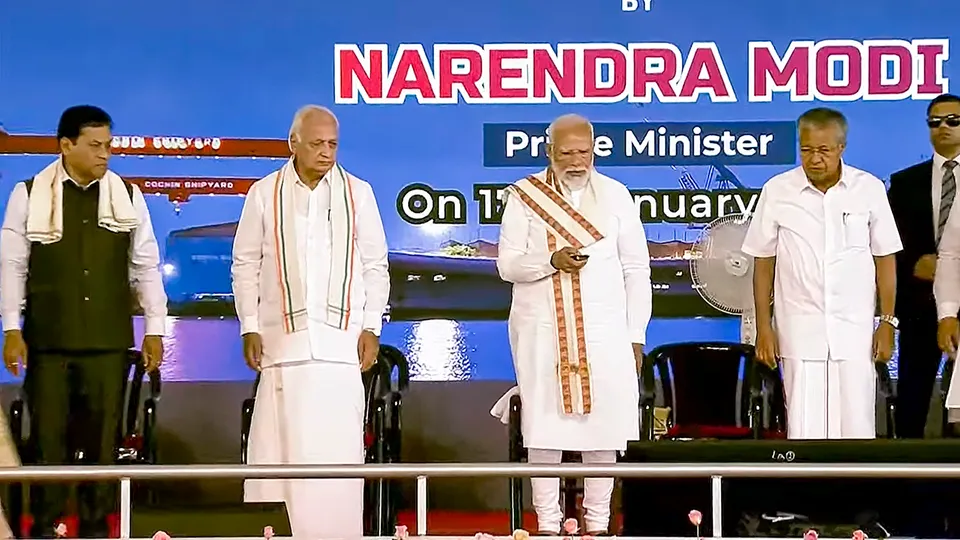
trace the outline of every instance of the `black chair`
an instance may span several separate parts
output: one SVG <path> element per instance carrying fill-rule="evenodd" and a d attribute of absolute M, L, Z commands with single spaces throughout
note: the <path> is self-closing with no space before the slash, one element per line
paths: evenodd
<path fill-rule="evenodd" d="M 117 464 L 157 464 L 156 426 L 157 422 L 157 407 L 161 393 L 161 376 L 158 370 L 147 374 L 140 351 L 130 349 L 128 356 L 126 383 L 124 389 L 124 410 L 118 430 L 116 460 Z M 30 439 L 29 418 L 25 397 L 20 396 L 12 402 L 9 411 L 9 422 L 12 436 L 17 445 L 21 461 L 25 464 L 32 464 L 36 462 L 33 443 Z M 30 519 L 25 501 L 29 501 L 29 484 L 13 485 L 8 511 L 11 518 L 10 523 L 17 524 L 21 537 L 30 537 Z M 83 448 L 73 448 L 74 462 L 84 463 Z M 142 484 L 137 491 L 141 493 L 149 500 L 153 498 L 153 493 Z M 148 392 L 143 396 L 143 379 L 148 377 Z"/>
<path fill-rule="evenodd" d="M 409 366 L 405 357 L 396 347 L 381 344 L 376 365 L 363 374 L 365 397 L 365 409 L 364 414 L 365 428 L 364 443 L 366 451 L 365 462 L 370 463 L 396 463 L 401 461 L 401 422 L 402 394 L 409 386 Z M 365 482 L 364 529 L 367 536 L 390 536 L 394 531 L 399 498 L 399 483 L 393 480 L 378 479 Z M 247 452 L 257 387 L 260 379 L 259 374 L 254 384 L 253 395 L 242 403 L 241 463 L 247 464 Z M 392 377 L 395 370 L 397 374 L 397 384 L 394 389 Z"/>
<path fill-rule="evenodd" d="M 654 421 L 653 412 L 658 401 L 670 410 L 664 438 L 696 438 L 741 439 L 784 438 L 786 433 L 786 413 L 782 378 L 779 370 L 770 368 L 754 361 L 754 348 L 747 344 L 727 342 L 690 342 L 665 345 L 655 348 L 646 357 L 642 374 L 642 412 L 643 440 L 654 440 Z"/>
<path fill-rule="evenodd" d="M 402 405 L 402 393 L 408 389 L 410 380 L 409 365 L 404 355 L 396 347 L 381 344 L 376 366 L 363 374 L 366 402 L 364 417 L 366 429 L 365 442 L 367 463 L 401 463 L 402 423 L 401 419 Z M 365 528 L 369 536 L 389 536 L 394 533 L 400 496 L 400 483 L 396 480 L 379 478 L 365 483 L 366 498 L 365 505 Z M 397 371 L 397 384 L 395 390 L 392 381 L 394 371 Z"/>

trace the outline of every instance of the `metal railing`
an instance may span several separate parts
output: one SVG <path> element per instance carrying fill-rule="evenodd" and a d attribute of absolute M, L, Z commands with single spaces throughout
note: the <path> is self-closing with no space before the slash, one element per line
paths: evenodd
<path fill-rule="evenodd" d="M 132 480 L 213 479 L 238 479 L 396 478 L 417 478 L 416 512 L 417 520 L 416 535 L 426 535 L 427 499 L 427 478 L 478 477 L 627 477 L 660 478 L 710 478 L 712 490 L 711 515 L 713 538 L 722 538 L 722 477 L 745 478 L 916 478 L 960 479 L 960 464 L 819 464 L 797 463 L 725 464 L 678 464 L 664 463 L 591 465 L 577 464 L 547 465 L 516 463 L 435 463 L 427 464 L 305 465 L 145 465 L 121 466 L 35 466 L 0 468 L 0 482 L 34 481 L 49 482 L 107 480 L 120 480 L 121 539 L 129 539 L 131 534 L 131 484 Z"/>

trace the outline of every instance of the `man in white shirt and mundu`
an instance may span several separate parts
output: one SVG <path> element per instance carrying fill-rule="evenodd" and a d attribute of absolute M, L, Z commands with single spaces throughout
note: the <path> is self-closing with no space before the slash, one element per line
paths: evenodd
<path fill-rule="evenodd" d="M 296 113 L 288 138 L 294 156 L 277 171 L 256 182 L 247 195 L 236 234 L 233 256 L 233 286 L 247 364 L 261 373 L 253 415 L 247 461 L 251 464 L 363 464 L 364 401 L 361 372 L 376 363 L 382 319 L 389 297 L 387 247 L 382 222 L 371 186 L 348 172 L 337 162 L 339 123 L 331 111 L 318 106 L 306 106 Z M 285 501 L 294 536 L 305 538 L 349 538 L 362 536 L 363 480 L 248 480 L 245 484 L 245 501 Z"/>
<path fill-rule="evenodd" d="M 755 258 L 754 287 L 757 321 L 756 359 L 773 367 L 781 359 L 787 403 L 788 439 L 868 439 L 876 437 L 876 382 L 874 362 L 890 360 L 897 320 L 894 316 L 896 279 L 894 254 L 903 249 L 882 181 L 843 162 L 848 123 L 840 112 L 819 107 L 803 114 L 798 121 L 801 166 L 771 178 L 764 186 L 742 250 Z M 878 297 L 880 324 L 874 331 Z"/>
<path fill-rule="evenodd" d="M 642 222 L 626 186 L 594 170 L 594 133 L 592 125 L 581 116 L 569 115 L 554 120 L 549 129 L 548 168 L 508 187 L 500 232 L 498 266 L 501 277 L 514 285 L 509 321 L 510 342 L 522 404 L 522 434 L 530 463 L 560 463 L 563 451 L 580 451 L 584 463 L 615 463 L 617 451 L 625 451 L 627 441 L 639 439 L 638 381 L 652 297 L 648 248 Z M 583 502 L 585 529 L 591 535 L 605 534 L 609 526 L 613 478 L 586 479 Z M 559 503 L 560 479 L 533 478 L 532 495 L 541 534 L 558 534 L 564 517 Z"/>

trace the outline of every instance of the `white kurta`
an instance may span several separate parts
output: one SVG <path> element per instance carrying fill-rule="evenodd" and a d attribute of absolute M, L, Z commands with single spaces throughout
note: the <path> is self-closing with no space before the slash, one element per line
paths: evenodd
<path fill-rule="evenodd" d="M 325 179 L 313 191 L 299 181 L 294 185 L 296 212 L 296 247 L 308 316 L 308 332 L 285 334 L 282 316 L 282 296 L 276 263 L 277 246 L 274 231 L 273 197 L 276 175 L 271 174 L 254 183 L 247 195 L 235 237 L 232 272 L 234 294 L 242 333 L 260 332 L 267 360 L 315 358 L 330 361 L 357 362 L 357 339 L 362 329 L 370 329 L 379 335 L 390 289 L 385 234 L 373 190 L 367 182 L 348 174 L 355 200 L 356 224 L 354 259 L 354 275 L 349 296 L 351 316 L 347 332 L 326 325 L 324 312 L 329 279 L 330 229 L 330 187 Z"/>
<path fill-rule="evenodd" d="M 359 365 L 358 338 L 363 329 L 379 335 L 389 292 L 386 240 L 371 186 L 350 175 L 356 199 L 357 225 L 354 267 L 356 271 L 350 293 L 351 323 L 345 331 L 326 324 L 328 283 L 331 253 L 329 184 L 324 180 L 313 191 L 299 181 L 294 187 L 296 208 L 296 247 L 308 315 L 306 330 L 287 335 L 282 328 L 279 286 L 274 259 L 277 250 L 270 199 L 275 178 L 274 174 L 256 183 L 247 196 L 235 240 L 233 276 L 241 333 L 259 332 L 263 339 L 262 371 L 254 409 L 247 460 L 248 464 L 362 464 L 364 460 L 364 393 Z M 245 502 L 285 501 L 295 538 L 357 538 L 363 535 L 363 480 L 249 480 L 245 482 Z"/>
<path fill-rule="evenodd" d="M 644 343 L 652 303 L 649 257 L 645 234 L 638 212 L 626 186 L 594 171 L 591 181 L 597 193 L 597 202 L 604 220 L 595 224 L 606 237 L 581 251 L 590 257 L 581 272 L 582 300 L 587 356 L 591 370 L 592 412 L 582 416 L 563 414 L 558 373 L 556 321 L 552 307 L 554 300 L 550 276 L 556 271 L 550 263 L 546 228 L 542 221 L 517 198 L 509 196 L 503 214 L 499 244 L 498 268 L 502 278 L 513 284 L 513 297 L 509 319 L 509 336 L 522 403 L 522 427 L 525 447 L 531 448 L 574 451 L 625 450 L 627 441 L 639 439 L 639 388 L 632 343 Z"/>
<path fill-rule="evenodd" d="M 795 439 L 846 438 L 874 438 L 876 425 L 875 404 L 876 387 L 872 348 L 876 307 L 876 272 L 873 257 L 891 255 L 903 249 L 882 182 L 870 174 L 844 164 L 840 182 L 823 194 L 811 185 L 800 167 L 773 177 L 764 186 L 742 248 L 746 254 L 756 257 L 775 257 L 774 314 L 779 350 L 782 357 L 788 412 L 788 437 Z M 842 362 L 843 366 L 825 365 Z"/>

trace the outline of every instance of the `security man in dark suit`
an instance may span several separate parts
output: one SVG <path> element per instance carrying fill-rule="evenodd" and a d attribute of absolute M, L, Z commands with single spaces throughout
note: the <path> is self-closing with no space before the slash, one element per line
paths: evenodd
<path fill-rule="evenodd" d="M 4 333 L 4 359 L 7 369 L 17 376 L 24 370 L 34 456 L 39 464 L 68 465 L 82 452 L 82 463 L 115 464 L 129 349 L 134 346 L 132 307 L 135 295 L 144 312 L 143 358 L 149 370 L 157 370 L 163 355 L 162 339 L 167 311 L 159 263 L 159 250 L 144 199 L 139 189 L 108 171 L 112 139 L 112 120 L 106 112 L 90 105 L 67 108 L 60 118 L 57 134 L 61 154 L 56 161 L 30 180 L 16 185 L 8 201 L 0 239 L 0 312 Z M 117 511 L 116 482 L 80 485 L 79 516 L 81 532 L 84 537 L 107 537 L 107 515 Z M 38 496 L 32 505 L 36 535 L 52 538 L 59 522 L 68 514 L 66 485 L 42 484 L 30 490 Z M 112 204 L 101 204 L 101 189 L 105 196 L 126 197 L 132 205 L 125 229 L 103 215 Z M 38 238 L 36 223 L 49 223 L 47 232 Z"/>
<path fill-rule="evenodd" d="M 937 342 L 938 316 L 933 294 L 933 282 L 936 269 L 938 245 L 949 216 L 956 200 L 957 187 L 956 179 L 960 172 L 956 167 L 960 154 L 960 96 L 944 94 L 931 101 L 927 109 L 927 122 L 934 151 L 933 158 L 891 175 L 888 197 L 905 248 L 897 256 L 898 283 L 896 305 L 896 314 L 900 322 L 899 353 L 899 377 L 897 385 L 896 436 L 900 438 L 923 438 L 934 385 L 942 358 Z"/>

